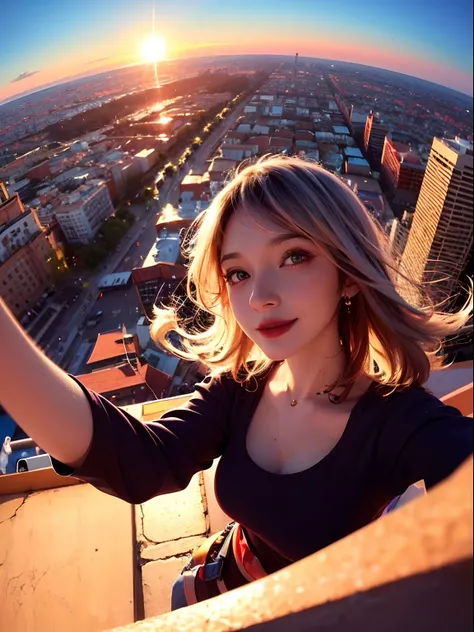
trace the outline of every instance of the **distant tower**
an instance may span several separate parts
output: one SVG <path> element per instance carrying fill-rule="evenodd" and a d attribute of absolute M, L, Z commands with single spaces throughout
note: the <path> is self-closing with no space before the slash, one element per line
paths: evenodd
<path fill-rule="evenodd" d="M 296 53 L 295 55 L 294 72 L 294 76 L 296 80 L 297 73 L 297 69 L 298 55 L 300 54 Z"/>
<path fill-rule="evenodd" d="M 372 111 L 367 115 L 364 133 L 364 148 L 373 169 L 379 171 L 380 169 L 384 143 L 388 130 L 388 126 L 384 124 L 380 121 L 379 114 Z"/>

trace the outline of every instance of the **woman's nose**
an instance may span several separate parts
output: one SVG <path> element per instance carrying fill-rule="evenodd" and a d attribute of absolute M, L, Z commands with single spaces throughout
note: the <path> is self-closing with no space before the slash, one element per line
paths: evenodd
<path fill-rule="evenodd" d="M 255 279 L 249 301 L 250 307 L 256 311 L 260 311 L 268 307 L 274 307 L 279 305 L 280 301 L 275 282 L 271 280 L 267 275 L 265 278 Z"/>

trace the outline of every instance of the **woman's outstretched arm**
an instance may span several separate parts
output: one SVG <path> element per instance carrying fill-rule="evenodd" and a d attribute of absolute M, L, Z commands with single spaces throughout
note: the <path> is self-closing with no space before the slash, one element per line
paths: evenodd
<path fill-rule="evenodd" d="M 22 428 L 42 448 L 52 456 L 53 469 L 62 476 L 74 476 L 93 485 L 102 491 L 137 505 L 157 495 L 184 489 L 196 472 L 210 467 L 214 459 L 221 455 L 229 436 L 231 414 L 235 407 L 236 386 L 232 379 L 222 376 L 206 379 L 195 387 L 195 391 L 183 407 L 167 411 L 157 422 L 141 422 L 103 397 L 87 389 L 74 378 L 66 374 L 45 356 L 28 337 L 3 304 L 0 304 L 0 348 L 3 353 L 2 374 L 0 380 L 0 402 Z"/>
<path fill-rule="evenodd" d="M 48 358 L 27 335 L 0 298 L 0 346 L 2 361 L 0 384 L 0 403 L 19 425 L 41 448 L 60 461 L 77 468 L 84 461 L 92 441 L 93 430 L 92 415 L 89 403 L 84 393 L 78 384 Z"/>

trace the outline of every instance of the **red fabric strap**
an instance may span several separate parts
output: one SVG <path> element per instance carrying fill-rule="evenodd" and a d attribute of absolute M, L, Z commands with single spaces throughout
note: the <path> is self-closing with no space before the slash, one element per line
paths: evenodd
<path fill-rule="evenodd" d="M 234 557 L 238 568 L 242 575 L 250 582 L 267 576 L 267 574 L 261 565 L 258 559 L 253 553 L 250 548 L 242 528 L 239 523 L 234 531 L 233 546 Z"/>

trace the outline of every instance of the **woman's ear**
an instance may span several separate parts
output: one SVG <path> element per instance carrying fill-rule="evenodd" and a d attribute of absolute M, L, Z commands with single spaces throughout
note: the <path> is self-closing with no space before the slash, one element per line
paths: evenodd
<path fill-rule="evenodd" d="M 359 293 L 360 289 L 356 282 L 349 278 L 346 278 L 343 283 L 341 297 L 346 297 L 347 296 L 351 298 Z"/>

